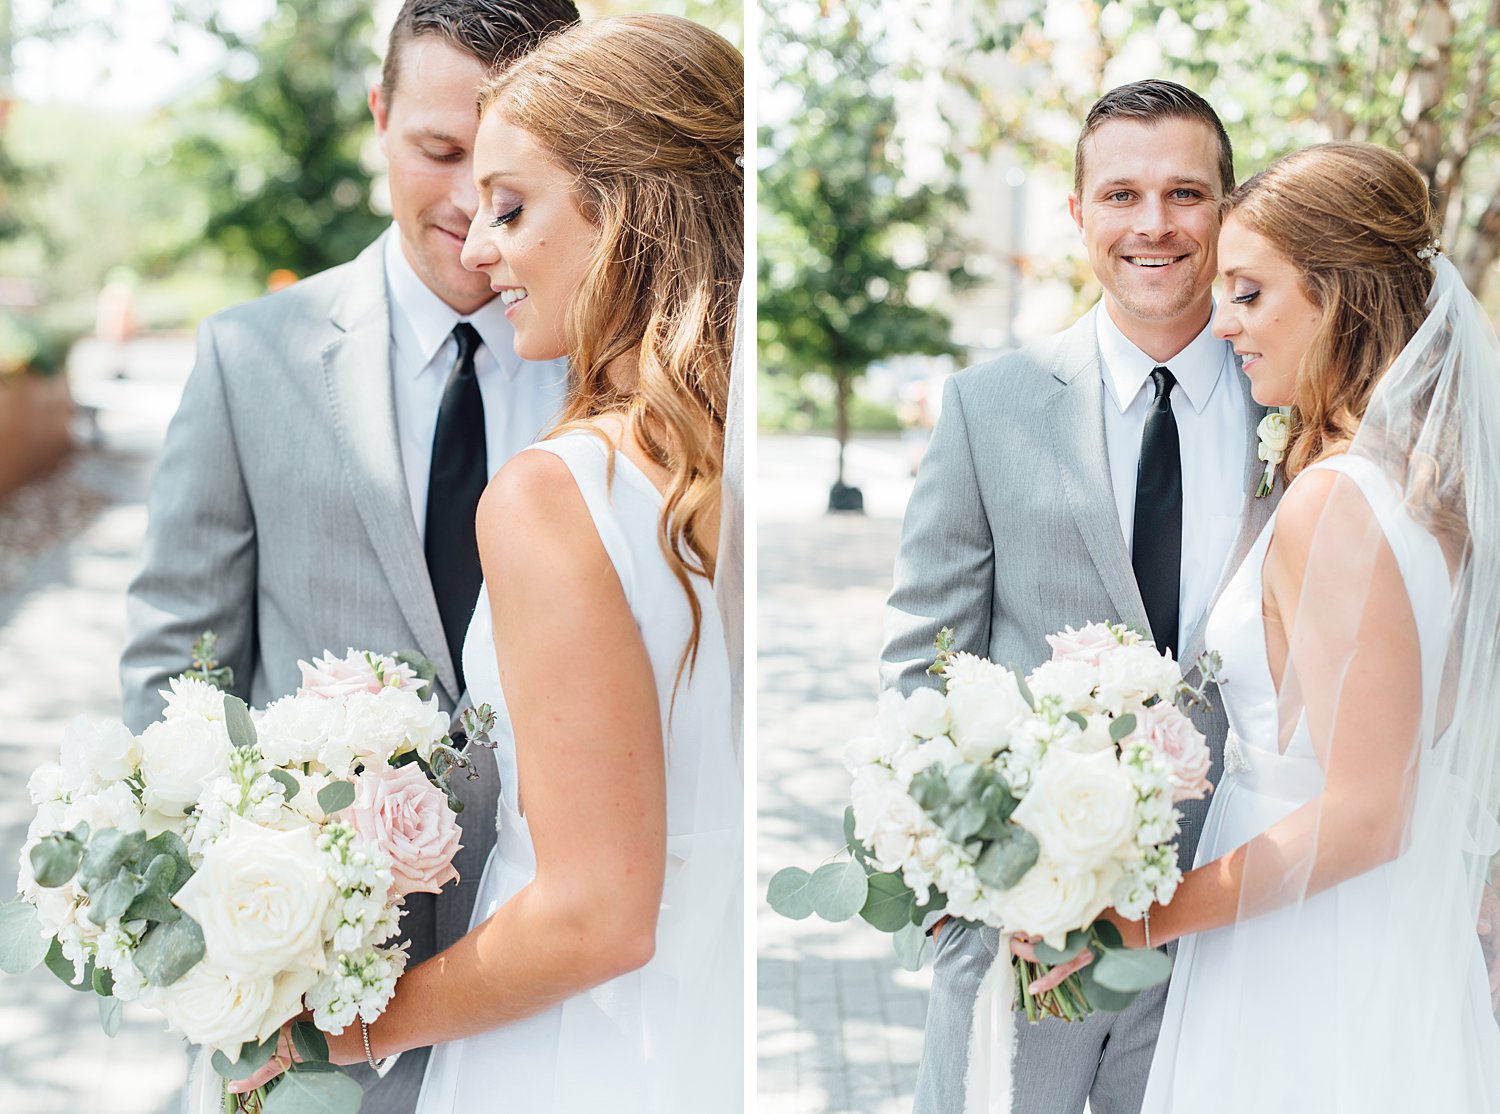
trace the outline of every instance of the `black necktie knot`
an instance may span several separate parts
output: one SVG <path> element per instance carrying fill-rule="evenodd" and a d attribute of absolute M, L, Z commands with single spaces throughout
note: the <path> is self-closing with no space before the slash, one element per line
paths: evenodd
<path fill-rule="evenodd" d="M 1170 370 L 1164 366 L 1157 366 L 1152 371 L 1150 377 L 1155 389 L 1155 404 L 1159 407 L 1168 404 L 1171 392 L 1176 383 L 1175 378 Z"/>
<path fill-rule="evenodd" d="M 477 331 L 470 323 L 461 321 L 455 325 L 452 334 L 457 344 L 457 357 L 453 374 L 473 376 L 474 372 L 474 356 L 482 341 Z"/>

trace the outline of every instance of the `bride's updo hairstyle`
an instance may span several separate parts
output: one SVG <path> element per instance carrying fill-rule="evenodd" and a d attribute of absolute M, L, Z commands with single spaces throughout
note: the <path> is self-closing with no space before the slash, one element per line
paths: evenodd
<path fill-rule="evenodd" d="M 694 627 L 686 661 L 695 660 L 702 616 L 688 576 L 713 577 L 728 388 L 738 290 L 744 267 L 743 188 L 744 92 L 743 59 L 730 43 L 702 26 L 671 15 L 641 14 L 602 19 L 559 33 L 481 87 L 479 114 L 494 111 L 527 133 L 574 178 L 574 200 L 583 217 L 599 230 L 598 251 L 574 298 L 567 330 L 573 384 L 556 433 L 607 412 L 624 412 L 631 431 L 651 458 L 670 472 L 660 526 L 662 547 L 691 604 Z"/>
<path fill-rule="evenodd" d="M 1433 280 L 1433 268 L 1418 254 L 1431 246 L 1437 233 L 1426 182 L 1407 159 L 1382 147 L 1365 143 L 1331 142 L 1302 149 L 1281 159 L 1240 186 L 1227 200 L 1224 213 L 1267 240 L 1299 270 L 1305 296 L 1322 311 L 1322 321 L 1301 365 L 1295 382 L 1293 430 L 1283 465 L 1288 482 L 1320 456 L 1347 446 L 1358 428 L 1376 384 L 1422 323 Z"/>

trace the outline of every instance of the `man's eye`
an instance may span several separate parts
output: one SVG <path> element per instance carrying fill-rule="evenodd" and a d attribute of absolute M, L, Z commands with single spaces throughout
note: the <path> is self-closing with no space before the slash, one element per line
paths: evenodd
<path fill-rule="evenodd" d="M 1114 191 L 1108 196 L 1108 200 L 1115 202 L 1124 202 L 1130 200 L 1131 194 L 1127 191 Z"/>
<path fill-rule="evenodd" d="M 429 160 L 441 163 L 454 163 L 462 160 L 463 156 L 463 152 L 459 151 L 443 152 L 425 151 L 424 153 Z"/>

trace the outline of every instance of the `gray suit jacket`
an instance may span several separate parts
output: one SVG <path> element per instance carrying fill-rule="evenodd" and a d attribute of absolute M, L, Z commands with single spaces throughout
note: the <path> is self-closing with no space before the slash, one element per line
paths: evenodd
<path fill-rule="evenodd" d="M 403 472 L 398 440 L 390 358 L 390 327 L 382 238 L 353 260 L 280 292 L 209 318 L 199 329 L 197 357 L 152 484 L 143 568 L 129 589 L 126 642 L 121 668 L 126 722 L 138 732 L 161 713 L 160 688 L 190 664 L 190 648 L 204 629 L 218 632 L 220 660 L 234 670 L 234 692 L 256 706 L 292 692 L 299 686 L 298 659 L 354 648 L 380 651 L 419 650 L 437 666 L 437 696 L 450 712 L 460 699 Z M 463 881 L 440 896 L 410 895 L 402 925 L 416 964 L 466 933 L 485 859 L 493 843 L 497 780 L 493 761 L 481 751 L 475 763 L 480 780 L 453 779 L 464 805 L 464 847 L 455 861 Z M 413 1109 L 426 1053 L 407 1054 L 365 1102 L 370 1114 L 403 1114 Z"/>
<path fill-rule="evenodd" d="M 941 681 L 927 673 L 939 629 L 954 628 L 957 647 L 1027 671 L 1051 656 L 1046 634 L 1094 620 L 1120 621 L 1150 629 L 1115 506 L 1106 449 L 1095 309 L 1066 331 L 955 376 L 946 387 L 943 408 L 908 505 L 885 620 L 881 684 L 905 692 Z M 917 1111 L 959 1109 L 973 996 L 989 958 L 972 938 L 961 961 L 946 955 L 962 945 L 945 929 L 935 973 Z M 1263 415 L 1242 375 L 1236 387 L 1245 391 L 1249 416 L 1242 525 L 1219 585 L 1220 591 L 1264 525 L 1278 497 L 1252 498 L 1261 469 L 1254 429 Z M 1030 1100 L 1025 1092 L 1027 1045 L 1037 1034 L 1023 1023 L 1018 1044 L 1018 1106 L 1022 1109 L 1072 1109 L 1057 1093 Z M 1191 865 L 1208 803 L 1184 802 L 1179 852 L 1184 869 Z M 1194 719 L 1210 740 L 1215 781 L 1220 773 L 1227 722 L 1217 702 L 1211 713 L 1195 708 Z M 1194 617 L 1179 658 L 1194 663 L 1204 649 L 1204 617 Z M 1077 1057 L 1077 1071 L 1091 1078 L 1100 1061 L 1097 1049 Z M 961 974 L 945 979 L 945 957 Z M 948 1060 L 939 1070 L 929 1062 L 936 1053 Z"/>

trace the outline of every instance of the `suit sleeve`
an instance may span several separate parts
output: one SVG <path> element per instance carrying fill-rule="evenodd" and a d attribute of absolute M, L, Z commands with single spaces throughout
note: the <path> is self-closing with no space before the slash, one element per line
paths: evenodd
<path fill-rule="evenodd" d="M 935 657 L 934 641 L 943 626 L 954 629 L 957 648 L 980 654 L 988 654 L 994 577 L 994 541 L 980 495 L 972 454 L 973 450 L 958 377 L 947 382 L 941 414 L 920 468 L 906 512 L 894 572 L 894 585 L 885 609 L 880 685 L 908 694 L 921 685 L 937 686 L 939 680 L 926 672 Z"/>
<path fill-rule="evenodd" d="M 159 716 L 164 704 L 158 694 L 172 677 L 190 667 L 192 645 L 206 629 L 218 633 L 218 661 L 233 670 L 235 694 L 248 698 L 254 661 L 257 565 L 256 531 L 226 396 L 222 367 L 210 320 L 200 327 L 195 365 L 167 434 L 164 451 L 150 488 L 142 567 L 130 586 L 126 606 L 126 643 L 120 665 L 125 723 L 137 733 Z"/>

